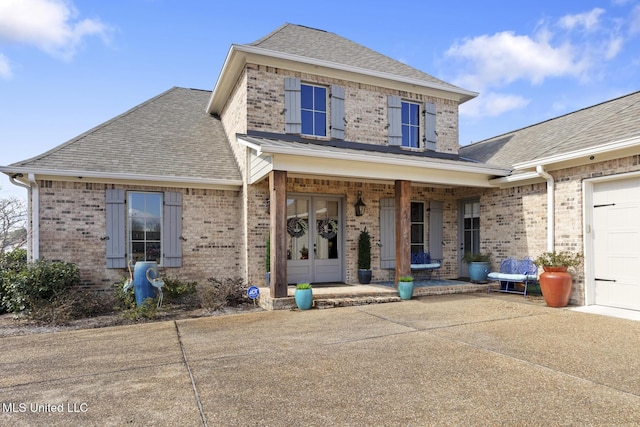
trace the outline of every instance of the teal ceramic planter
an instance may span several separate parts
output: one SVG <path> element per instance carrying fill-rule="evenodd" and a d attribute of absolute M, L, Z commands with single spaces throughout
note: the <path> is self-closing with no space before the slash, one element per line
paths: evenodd
<path fill-rule="evenodd" d="M 412 282 L 399 282 L 398 285 L 398 289 L 399 295 L 402 300 L 408 300 L 412 298 L 414 287 L 414 283 Z"/>
<path fill-rule="evenodd" d="M 297 307 L 301 310 L 307 310 L 311 308 L 313 300 L 312 289 L 296 289 L 294 296 Z"/>
<path fill-rule="evenodd" d="M 470 281 L 476 283 L 487 283 L 487 276 L 490 271 L 491 267 L 489 262 L 470 262 L 468 269 Z"/>

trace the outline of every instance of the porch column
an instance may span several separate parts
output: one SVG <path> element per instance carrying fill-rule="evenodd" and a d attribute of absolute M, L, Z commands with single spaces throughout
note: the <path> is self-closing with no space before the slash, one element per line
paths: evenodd
<path fill-rule="evenodd" d="M 396 209 L 395 213 L 396 239 L 396 248 L 395 257 L 396 261 L 395 284 L 397 288 L 400 277 L 410 275 L 411 271 L 410 265 L 411 226 L 411 181 L 401 180 L 395 181 L 395 203 Z"/>
<path fill-rule="evenodd" d="M 286 244 L 286 206 L 287 194 L 286 190 L 287 176 L 287 171 L 271 171 L 269 177 L 270 203 L 270 267 L 271 272 L 270 287 L 270 293 L 273 298 L 280 298 L 287 297 L 287 267 Z"/>

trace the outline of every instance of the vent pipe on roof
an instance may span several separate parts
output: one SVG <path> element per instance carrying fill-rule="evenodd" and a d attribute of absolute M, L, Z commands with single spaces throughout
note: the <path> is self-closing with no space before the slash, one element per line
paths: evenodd
<path fill-rule="evenodd" d="M 535 167 L 538 175 L 546 179 L 547 185 L 547 251 L 553 252 L 555 247 L 555 208 L 554 204 L 555 194 L 555 182 L 553 176 L 546 172 L 541 164 Z"/>

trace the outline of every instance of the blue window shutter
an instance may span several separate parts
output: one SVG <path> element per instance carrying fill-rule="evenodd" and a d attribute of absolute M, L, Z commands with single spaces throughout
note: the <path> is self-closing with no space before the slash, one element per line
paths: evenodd
<path fill-rule="evenodd" d="M 442 260 L 444 256 L 443 253 L 443 220 L 444 202 L 440 201 L 435 201 L 431 200 L 429 208 L 429 251 L 432 259 Z"/>
<path fill-rule="evenodd" d="M 402 146 L 402 134 L 401 111 L 402 102 L 401 97 L 393 95 L 388 95 L 388 145 Z"/>
<path fill-rule="evenodd" d="M 332 85 L 331 88 L 331 137 L 337 139 L 344 139 L 345 125 L 345 90 L 343 87 Z"/>
<path fill-rule="evenodd" d="M 425 109 L 426 112 L 425 117 L 425 131 L 426 141 L 425 148 L 429 150 L 436 150 L 436 140 L 437 136 L 436 131 L 436 108 L 435 104 L 430 102 L 425 102 Z"/>
<path fill-rule="evenodd" d="M 163 259 L 162 263 L 164 267 L 182 267 L 182 194 L 177 192 L 164 192 L 163 233 Z"/>
<path fill-rule="evenodd" d="M 302 130 L 301 109 L 301 84 L 300 79 L 296 78 L 290 77 L 285 79 L 285 133 L 291 133 L 300 134 Z"/>
<path fill-rule="evenodd" d="M 125 227 L 125 191 L 122 189 L 106 189 L 106 268 L 126 268 L 126 250 Z"/>

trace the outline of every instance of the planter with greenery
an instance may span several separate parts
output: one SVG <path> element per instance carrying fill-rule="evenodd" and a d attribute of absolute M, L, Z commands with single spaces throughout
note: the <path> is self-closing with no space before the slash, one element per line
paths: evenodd
<path fill-rule="evenodd" d="M 461 260 L 468 265 L 469 277 L 471 282 L 478 283 L 487 283 L 487 276 L 491 269 L 491 261 L 492 253 L 486 253 L 466 252 Z"/>
<path fill-rule="evenodd" d="M 542 267 L 544 271 L 540 276 L 540 288 L 547 305 L 551 307 L 566 307 L 569 301 L 572 287 L 572 276 L 567 269 L 578 267 L 582 262 L 582 254 L 566 251 L 553 251 L 551 252 L 545 252 L 538 256 L 534 261 L 537 266 Z"/>
<path fill-rule="evenodd" d="M 298 309 L 303 310 L 307 310 L 312 307 L 313 297 L 312 292 L 312 288 L 311 284 L 307 283 L 300 283 L 296 285 L 296 289 L 294 294 L 294 298 Z"/>
<path fill-rule="evenodd" d="M 360 233 L 358 244 L 358 279 L 360 284 L 370 284 L 372 274 L 371 267 L 371 237 L 366 227 Z"/>
<path fill-rule="evenodd" d="M 399 295 L 402 300 L 408 300 L 412 298 L 414 289 L 414 280 L 412 276 L 400 276 L 398 284 L 398 289 Z"/>

